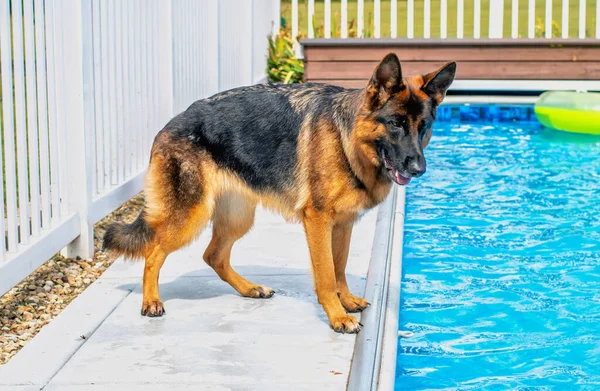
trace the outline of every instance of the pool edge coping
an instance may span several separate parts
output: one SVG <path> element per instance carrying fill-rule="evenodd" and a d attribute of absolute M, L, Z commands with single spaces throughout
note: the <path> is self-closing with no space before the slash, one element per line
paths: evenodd
<path fill-rule="evenodd" d="M 362 313 L 361 320 L 365 327 L 357 337 L 347 386 L 347 390 L 393 390 L 395 377 L 400 298 L 405 202 L 406 188 L 397 186 L 379 208 L 365 291 L 365 297 L 372 305 Z"/>

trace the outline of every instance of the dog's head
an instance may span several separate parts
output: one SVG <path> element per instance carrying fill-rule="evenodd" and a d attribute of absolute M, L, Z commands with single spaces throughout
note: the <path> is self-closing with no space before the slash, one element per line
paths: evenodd
<path fill-rule="evenodd" d="M 421 176 L 426 171 L 426 163 L 423 151 L 430 139 L 437 108 L 444 98 L 447 90 L 455 78 L 456 62 L 448 63 L 438 70 L 425 75 L 403 79 L 400 62 L 395 54 L 388 54 L 380 63 L 375 70 L 366 89 L 361 118 L 363 133 L 371 147 L 371 160 L 379 169 L 379 174 L 401 185 L 407 184 L 412 178 Z"/>

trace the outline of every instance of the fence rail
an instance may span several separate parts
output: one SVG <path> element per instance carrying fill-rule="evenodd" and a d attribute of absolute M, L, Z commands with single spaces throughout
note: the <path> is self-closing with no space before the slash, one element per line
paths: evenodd
<path fill-rule="evenodd" d="M 494 38 L 530 39 L 535 38 L 600 38 L 600 0 L 366 0 L 282 0 L 282 16 L 291 29 L 293 37 L 324 38 L 368 37 L 377 38 L 382 37 L 427 38 Z"/>
<path fill-rule="evenodd" d="M 268 43 L 266 37 L 279 28 L 279 0 L 0 0 L 0 73 L 2 82 L 0 120 L 1 139 L 0 202 L 4 207 L 0 223 L 0 287 L 0 296 L 61 249 L 69 256 L 90 257 L 93 253 L 93 225 L 141 190 L 153 137 L 173 114 L 183 110 L 194 101 L 228 88 L 255 83 L 264 79 Z"/>

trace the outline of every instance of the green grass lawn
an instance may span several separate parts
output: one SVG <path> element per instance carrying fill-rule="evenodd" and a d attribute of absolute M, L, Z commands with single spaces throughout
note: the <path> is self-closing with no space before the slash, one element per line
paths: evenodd
<path fill-rule="evenodd" d="M 447 34 L 448 38 L 456 37 L 457 25 L 456 17 L 457 11 L 457 0 L 447 0 Z M 579 0 L 569 0 L 569 37 L 574 38 L 578 37 Z M 401 0 L 397 2 L 398 37 L 406 37 L 407 31 L 407 0 Z M 430 25 L 431 37 L 440 37 L 440 0 L 431 0 L 431 20 Z M 414 38 L 423 37 L 423 0 L 414 0 Z M 473 37 L 473 0 L 464 0 L 464 38 Z M 390 0 L 381 0 L 381 37 L 390 37 Z M 519 0 L 519 36 L 527 38 L 528 30 L 528 0 Z M 596 25 L 595 16 L 595 1 L 588 0 L 586 11 L 586 37 L 594 37 Z M 553 0 L 553 20 L 556 24 L 552 37 L 561 38 L 562 26 L 562 0 Z M 481 0 L 481 23 L 480 27 L 481 37 L 487 37 L 489 24 L 489 6 L 490 0 Z M 545 16 L 545 0 L 536 0 L 535 18 L 538 25 L 537 36 L 543 36 Z M 503 36 L 511 38 L 511 20 L 512 0 L 504 0 Z M 299 16 L 300 20 L 299 29 L 303 35 L 307 35 L 307 26 L 308 0 L 299 0 Z M 373 0 L 365 0 L 364 14 L 365 30 L 373 31 Z M 316 27 L 322 26 L 324 22 L 324 5 L 323 0 L 315 0 L 315 23 Z M 291 27 L 291 0 L 282 0 L 281 13 L 287 26 Z M 337 19 L 336 26 L 341 24 L 341 5 L 340 0 L 332 0 L 332 19 Z M 348 0 L 348 21 L 357 20 L 357 0 Z"/>

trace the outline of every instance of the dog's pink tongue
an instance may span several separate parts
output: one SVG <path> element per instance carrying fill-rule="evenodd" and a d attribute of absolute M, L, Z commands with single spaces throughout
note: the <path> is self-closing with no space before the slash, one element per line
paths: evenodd
<path fill-rule="evenodd" d="M 394 169 L 395 178 L 397 183 L 401 185 L 405 185 L 409 183 L 411 179 L 412 178 L 406 178 L 400 175 L 399 171 L 395 170 Z"/>

